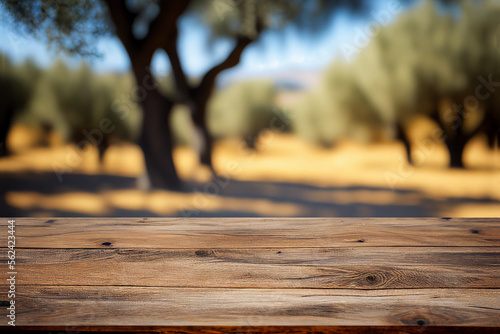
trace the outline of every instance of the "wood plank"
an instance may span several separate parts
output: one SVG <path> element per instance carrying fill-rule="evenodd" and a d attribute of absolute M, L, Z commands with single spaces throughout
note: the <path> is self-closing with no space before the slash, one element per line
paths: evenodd
<path fill-rule="evenodd" d="M 116 326 L 185 326 L 209 325 L 222 326 L 363 326 L 399 326 L 403 325 L 464 326 L 500 326 L 500 289 L 469 289 L 465 291 L 459 289 L 365 290 L 295 289 L 213 289 L 191 288 L 125 287 L 104 286 L 100 287 L 58 286 L 25 286 L 16 293 L 19 304 L 16 325 L 74 326 L 79 325 Z"/>
<path fill-rule="evenodd" d="M 429 333 L 438 334 L 460 333 L 467 334 L 498 334 L 499 330 L 494 327 L 475 327 L 453 326 L 139 326 L 33 326 L 17 326 L 15 332 L 20 334 L 24 333 L 43 332 L 51 333 L 58 332 L 83 334 L 100 332 L 111 333 L 144 333 L 193 334 L 247 334 L 258 333 L 267 334 L 271 333 L 282 334 L 310 334 L 314 333 L 325 334 L 389 334 L 393 333 L 398 334 L 425 334 Z M 11 327 L 0 327 L 0 330 L 11 331 Z"/>
<path fill-rule="evenodd" d="M 18 284 L 85 285 L 127 285 L 176 287 L 328 288 L 375 289 L 410 288 L 498 288 L 500 284 L 500 248 L 488 247 L 407 247 L 388 247 L 358 248 L 347 248 L 223 249 L 168 250 L 106 249 L 17 249 L 17 256 Z M 1 253 L 0 260 L 7 261 L 6 253 Z M 0 278 L 4 282 L 6 273 L 2 272 Z"/>
<path fill-rule="evenodd" d="M 240 333 L 241 328 L 260 328 L 267 326 L 500 326 L 500 219 L 300 218 L 300 219 L 226 218 L 226 219 L 117 218 L 71 219 L 68 218 L 16 218 L 16 325 L 76 326 L 239 326 L 225 328 Z M 6 240 L 0 240 L 0 261 L 6 261 Z M 207 327 L 207 333 L 217 333 L 217 327 Z M 0 278 L 5 282 L 6 272 L 0 273 Z M 444 327 L 403 327 L 419 329 Z M 177 333 L 189 333 L 182 328 Z"/>
<path fill-rule="evenodd" d="M 216 218 L 196 219 L 174 218 L 87 218 L 83 219 L 63 218 L 17 218 L 16 223 L 16 247 L 21 248 L 141 248 L 168 249 L 191 248 L 261 248 L 284 247 L 353 247 L 422 246 L 455 246 L 500 247 L 500 220 L 495 218 L 490 219 L 388 218 L 291 218 L 287 219 L 251 218 Z M 0 247 L 6 247 L 7 239 L 3 237 L 0 241 Z"/>
<path fill-rule="evenodd" d="M 344 224 L 349 225 L 355 223 L 369 225 L 376 223 L 381 223 L 385 225 L 403 225 L 407 223 L 425 225 L 431 224 L 436 225 L 451 226 L 456 223 L 487 224 L 498 222 L 499 218 L 454 218 L 446 217 L 442 218 L 436 217 L 412 217 L 408 218 L 402 217 L 376 218 L 368 217 L 286 217 L 278 218 L 274 217 L 270 218 L 262 217 L 219 217 L 215 218 L 205 217 L 200 218 L 162 217 L 54 217 L 17 217 L 12 218 L 5 218 L 5 220 L 12 219 L 16 220 L 16 226 L 30 226 L 61 225 L 69 223 L 81 226 L 94 226 L 98 225 L 105 226 L 110 224 L 115 225 L 126 225 L 133 226 L 140 224 L 159 226 L 168 226 L 186 229 L 186 222 L 196 230 L 201 226 L 218 229 L 221 224 L 234 226 L 238 225 L 247 226 L 254 222 L 263 225 L 264 228 L 270 224 L 278 226 L 280 225 L 287 226 L 294 225 L 303 226 L 305 221 L 309 224 L 318 224 L 322 225 L 326 223 Z"/>

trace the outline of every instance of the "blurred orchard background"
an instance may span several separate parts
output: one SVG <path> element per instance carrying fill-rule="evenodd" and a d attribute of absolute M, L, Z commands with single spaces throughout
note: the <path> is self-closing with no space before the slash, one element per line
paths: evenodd
<path fill-rule="evenodd" d="M 74 0 L 0 0 L 0 216 L 406 216 L 483 217 L 500 215 L 500 1 L 452 1 L 232 0 L 124 1 Z"/>

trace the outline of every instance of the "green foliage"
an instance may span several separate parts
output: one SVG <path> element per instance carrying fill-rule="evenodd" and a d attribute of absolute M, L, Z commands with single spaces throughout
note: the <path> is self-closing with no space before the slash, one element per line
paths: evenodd
<path fill-rule="evenodd" d="M 364 141 L 371 141 L 378 129 L 383 129 L 384 121 L 375 111 L 368 101 L 365 93 L 356 79 L 354 74 L 355 68 L 350 64 L 335 62 L 324 74 L 321 86 L 317 89 L 307 93 L 303 99 L 292 109 L 296 115 L 293 124 L 294 131 L 301 137 L 307 140 L 321 145 L 325 147 L 331 147 L 341 137 L 349 137 Z"/>
<path fill-rule="evenodd" d="M 251 144 L 263 129 L 280 129 L 285 130 L 288 120 L 284 119 L 283 113 L 279 113 L 274 106 L 275 91 L 273 83 L 269 81 L 248 81 L 235 83 L 226 88 L 216 92 L 209 102 L 208 109 L 208 127 L 212 135 L 216 137 L 238 137 L 244 139 L 252 146 Z"/>
<path fill-rule="evenodd" d="M 160 76 L 155 78 L 158 83 L 159 87 L 159 91 L 165 96 L 173 101 L 179 101 L 181 98 L 176 89 L 174 78 L 173 74 L 166 74 L 168 75 Z M 199 82 L 200 78 L 196 77 L 188 77 L 187 80 L 188 84 L 192 87 L 196 87 Z"/>
<path fill-rule="evenodd" d="M 361 0 L 312 0 L 305 2 L 301 0 L 219 0 L 211 1 L 197 0 L 192 2 L 190 12 L 196 15 L 211 28 L 212 38 L 219 37 L 228 38 L 226 37 L 244 36 L 255 38 L 261 30 L 268 29 L 278 30 L 289 24 L 296 26 L 305 32 L 319 32 L 325 25 L 335 11 L 341 9 L 347 9 L 357 13 L 364 12 L 370 2 Z"/>
<path fill-rule="evenodd" d="M 140 111 L 133 97 L 133 79 L 130 74 L 125 75 L 119 74 L 97 75 L 91 72 L 87 65 L 83 63 L 77 70 L 70 69 L 63 62 L 56 62 L 51 68 L 45 71 L 41 77 L 27 112 L 18 120 L 26 124 L 48 126 L 57 131 L 65 140 L 77 142 L 89 138 L 84 134 L 94 131 L 99 131 L 106 142 L 112 138 L 123 140 L 134 140 L 138 136 L 140 121 Z"/>
<path fill-rule="evenodd" d="M 24 31 L 35 36 L 39 39 L 47 42 L 51 45 L 66 51 L 83 55 L 96 55 L 95 43 L 95 39 L 103 36 L 109 32 L 109 19 L 101 1 L 97 0 L 0 0 L 1 5 L 11 15 L 11 23 L 15 25 L 20 31 Z"/>
<path fill-rule="evenodd" d="M 176 105 L 172 110 L 170 118 L 170 126 L 173 134 L 174 142 L 175 146 L 187 146 L 194 147 L 198 144 L 196 141 L 195 129 L 193 123 L 191 119 L 191 114 L 189 109 L 184 105 Z"/>
<path fill-rule="evenodd" d="M 475 96 L 475 88 L 479 85 L 478 76 L 488 76 L 498 70 L 499 46 L 494 44 L 498 33 L 498 17 L 500 10 L 498 2 L 486 1 L 479 5 L 464 1 L 459 8 L 459 14 L 443 13 L 430 1 L 424 1 L 419 7 L 404 14 L 392 25 L 384 28 L 367 49 L 363 50 L 356 61 L 357 66 L 371 69 L 358 74 L 358 78 L 364 85 L 367 95 L 378 111 L 388 119 L 403 119 L 416 113 L 429 113 L 434 111 L 439 99 L 448 98 L 462 104 L 464 98 L 469 95 Z"/>
<path fill-rule="evenodd" d="M 35 86 L 40 74 L 40 70 L 33 62 L 29 61 L 24 62 L 22 65 L 13 65 L 5 55 L 0 54 L 0 91 L 2 92 L 0 95 L 0 109 L 2 113 L 11 108 L 15 112 L 22 111 L 28 103 L 33 93 Z"/>
<path fill-rule="evenodd" d="M 158 76 L 157 81 L 159 85 L 159 90 L 163 95 L 168 97 L 172 99 L 175 99 L 176 95 L 176 89 L 174 79 L 172 75 L 167 75 L 165 76 L 159 77 Z"/>
<path fill-rule="evenodd" d="M 252 148 L 261 130 L 268 129 L 279 131 L 289 131 L 290 121 L 285 114 L 274 106 L 275 90 L 272 81 L 245 81 L 236 83 L 215 92 L 208 103 L 208 128 L 212 136 L 216 138 L 226 138 L 231 137 L 243 139 Z M 200 144 L 196 141 L 200 139 L 192 120 L 190 110 L 186 105 L 176 104 L 173 109 L 170 118 L 170 126 L 172 130 L 175 144 L 179 146 L 188 146 L 195 147 Z M 169 78 L 159 78 L 162 93 L 169 94 L 169 86 L 173 87 Z"/>
<path fill-rule="evenodd" d="M 137 139 L 140 131 L 141 115 L 140 109 L 134 97 L 134 77 L 130 74 L 109 74 L 101 75 L 93 73 L 84 62 L 76 69 L 69 68 L 65 63 L 58 61 L 51 68 L 41 71 L 28 61 L 16 71 L 11 65 L 7 66 L 13 80 L 18 80 L 13 84 L 6 85 L 4 91 L 11 89 L 8 94 L 2 94 L 2 98 L 10 97 L 9 102 L 26 110 L 17 117 L 17 122 L 34 127 L 45 127 L 56 130 L 66 141 L 77 143 L 88 138 L 83 133 L 101 129 L 102 119 L 109 119 L 113 131 L 107 133 L 101 132 L 105 141 L 116 139 L 129 141 Z M 210 132 L 216 137 L 236 137 L 246 140 L 250 145 L 256 138 L 262 129 L 272 129 L 280 131 L 288 131 L 290 123 L 286 116 L 274 107 L 275 91 L 273 83 L 269 81 L 251 81 L 237 83 L 215 93 L 209 103 L 208 120 Z M 176 145 L 196 145 L 196 136 L 189 109 L 183 105 L 176 105 L 171 113 L 170 124 Z M 170 77 L 159 78 L 160 91 L 172 98 L 176 97 Z M 36 82 L 29 88 L 27 83 Z M 2 83 L 7 76 L 2 75 Z M 39 78 L 35 82 L 29 78 Z"/>
<path fill-rule="evenodd" d="M 20 65 L 13 65 L 8 58 L 0 53 L 0 144 L 0 156 L 4 156 L 10 153 L 6 144 L 9 130 L 15 118 L 22 114 L 32 97 L 35 86 L 39 77 L 40 71 L 33 62 L 27 61 Z"/>
<path fill-rule="evenodd" d="M 500 13 L 500 3 L 493 1 L 484 1 L 479 4 L 461 0 L 453 11 L 447 11 L 430 1 L 424 1 L 417 6 L 399 16 L 394 23 L 381 28 L 368 45 L 361 50 L 357 58 L 351 63 L 335 62 L 324 74 L 321 89 L 311 94 L 296 108 L 297 117 L 294 127 L 298 134 L 310 140 L 326 145 L 332 144 L 336 138 L 350 135 L 356 137 L 361 133 L 372 130 L 373 134 L 384 131 L 398 123 L 407 123 L 417 114 L 439 117 L 446 133 L 450 137 L 469 136 L 484 118 L 499 119 L 493 113 L 498 113 L 498 98 L 500 94 L 498 88 L 485 100 L 477 97 L 477 88 L 482 84 L 478 77 L 483 77 L 485 82 L 490 75 L 496 83 L 500 77 L 500 31 L 498 21 Z M 447 109 L 441 108 L 444 100 L 452 104 L 465 106 L 465 116 L 450 112 L 449 103 Z M 480 107 L 474 108 L 467 104 L 467 100 L 476 98 Z M 480 92 L 488 92 L 484 86 Z"/>

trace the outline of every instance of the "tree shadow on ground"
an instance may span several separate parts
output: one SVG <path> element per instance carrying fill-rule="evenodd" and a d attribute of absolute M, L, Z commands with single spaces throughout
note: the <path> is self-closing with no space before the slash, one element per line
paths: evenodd
<path fill-rule="evenodd" d="M 267 214 L 275 216 L 344 217 L 419 217 L 440 216 L 440 213 L 464 204 L 499 203 L 494 200 L 486 198 L 481 199 L 458 197 L 438 199 L 418 191 L 409 189 L 391 190 L 387 188 L 363 186 L 333 187 L 324 187 L 306 184 L 262 181 L 245 181 L 217 179 L 206 183 L 188 182 L 185 188 L 199 192 L 201 196 L 221 198 L 223 204 L 226 200 L 261 201 L 277 206 L 285 204 L 298 209 L 288 214 L 278 211 Z M 104 190 L 135 190 L 135 178 L 112 175 L 65 174 L 61 183 L 53 173 L 19 172 L 21 173 L 0 173 L 0 214 L 5 217 L 36 216 L 44 215 L 72 217 L 93 215 L 70 211 L 34 208 L 20 208 L 9 205 L 4 199 L 8 192 L 29 192 L 47 196 L 74 192 L 98 194 Z M 255 217 L 264 215 L 251 204 L 242 209 L 236 210 L 228 206 L 213 210 L 198 209 L 194 207 L 177 212 L 172 216 L 197 217 Z M 149 217 L 160 216 L 157 212 L 144 209 L 132 210 L 113 206 L 106 216 L 129 217 L 134 216 Z"/>
<path fill-rule="evenodd" d="M 314 217 L 430 217 L 440 216 L 440 213 L 464 204 L 475 204 L 498 203 L 498 201 L 488 198 L 467 198 L 463 197 L 433 198 L 419 191 L 408 189 L 399 189 L 393 190 L 389 188 L 365 186 L 331 187 L 323 187 L 314 185 L 294 183 L 250 181 L 224 180 L 224 182 L 214 182 L 208 187 L 204 187 L 204 184 L 198 184 L 192 188 L 206 191 L 211 196 L 217 190 L 216 194 L 224 198 L 242 198 L 265 199 L 277 204 L 282 203 L 291 203 L 302 208 L 302 214 L 293 216 Z M 192 216 L 217 216 L 217 213 L 202 211 L 198 212 L 194 211 Z M 234 216 L 241 216 L 239 212 L 235 212 Z M 231 215 L 225 211 L 224 215 Z M 221 184 L 218 188 L 214 185 Z"/>

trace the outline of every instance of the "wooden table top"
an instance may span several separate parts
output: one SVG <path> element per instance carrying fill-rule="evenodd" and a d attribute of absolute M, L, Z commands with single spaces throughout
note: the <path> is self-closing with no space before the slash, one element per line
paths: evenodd
<path fill-rule="evenodd" d="M 80 331 L 92 331 L 91 326 L 103 326 L 109 330 L 118 326 L 150 326 L 150 331 L 168 326 L 177 326 L 174 332 L 190 332 L 186 326 L 210 326 L 210 333 L 233 332 L 265 326 L 285 326 L 279 332 L 305 326 L 345 326 L 346 333 L 353 326 L 375 326 L 371 333 L 387 326 L 416 326 L 419 333 L 428 326 L 455 326 L 475 328 L 482 327 L 483 332 L 493 332 L 500 327 L 500 219 L 398 218 L 61 218 L 16 218 L 15 222 L 16 290 L 16 326 L 50 326 L 56 330 L 80 325 Z M 2 263 L 7 263 L 7 221 L 5 217 L 4 234 L 0 241 Z M 7 289 L 8 269 L 1 271 L 2 290 Z M 1 292 L 2 306 L 9 306 L 6 293 Z M 1 326 L 8 325 L 3 307 Z M 131 331 L 138 327 L 121 327 Z"/>

